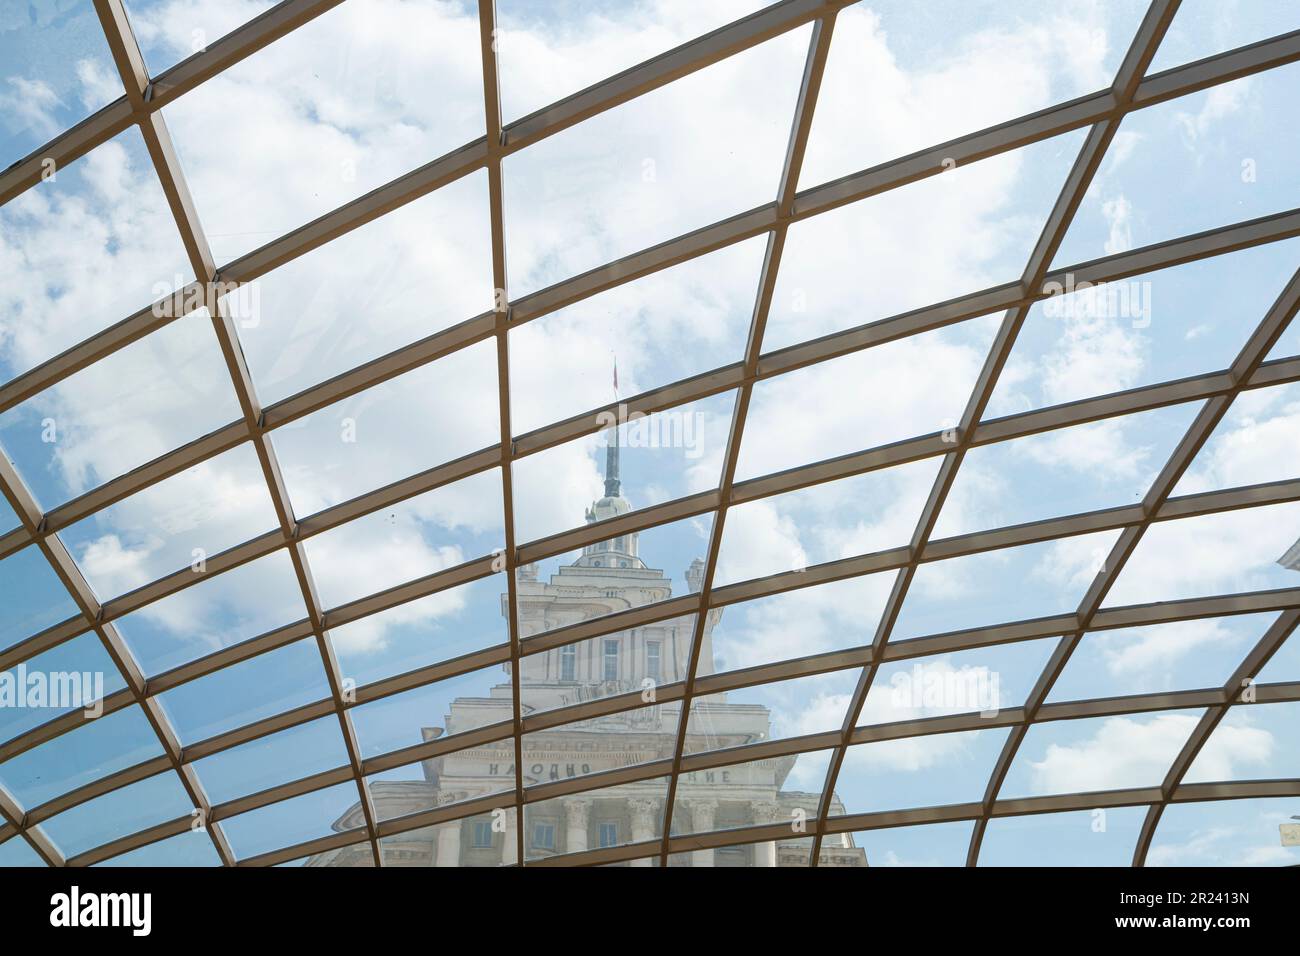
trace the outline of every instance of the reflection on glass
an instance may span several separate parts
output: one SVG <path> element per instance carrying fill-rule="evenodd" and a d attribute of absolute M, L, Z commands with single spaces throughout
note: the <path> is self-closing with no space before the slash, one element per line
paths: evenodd
<path fill-rule="evenodd" d="M 493 812 L 409 831 L 379 840 L 384 867 L 487 867 L 516 864 L 517 860 L 516 810 L 503 807 Z M 310 866 L 338 866 L 359 865 L 352 861 L 360 855 L 354 847 L 350 851 L 333 851 L 314 857 L 304 865 Z M 365 854 L 369 856 L 369 848 L 365 847 Z"/>
<path fill-rule="evenodd" d="M 513 740 L 506 739 L 479 747 L 441 755 L 366 777 L 366 785 L 379 822 L 449 806 L 494 794 L 510 792 L 502 801 L 512 800 L 515 787 L 515 776 Z"/>
<path fill-rule="evenodd" d="M 524 817 L 524 842 L 526 859 L 533 860 L 605 847 L 613 847 L 636 843 L 647 843 L 662 837 L 668 778 L 663 777 L 591 791 L 572 797 L 560 797 L 525 805 Z M 649 859 L 632 861 L 632 866 L 649 866 Z"/>
<path fill-rule="evenodd" d="M 365 827 L 365 819 L 359 804 L 356 783 L 349 781 L 240 814 L 222 821 L 221 826 L 237 859 L 246 859 L 338 832 Z M 369 853 L 369 844 L 362 845 Z"/>
<path fill-rule="evenodd" d="M 337 717 L 330 715 L 200 759 L 193 766 L 212 804 L 216 805 L 276 786 L 350 764 Z"/>

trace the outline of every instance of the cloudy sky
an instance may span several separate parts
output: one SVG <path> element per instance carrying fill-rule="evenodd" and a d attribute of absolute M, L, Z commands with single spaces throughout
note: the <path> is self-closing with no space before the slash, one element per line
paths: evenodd
<path fill-rule="evenodd" d="M 228 262 L 484 133 L 476 5 L 432 0 L 350 0 L 163 109 L 217 262 Z M 508 284 L 512 299 L 773 198 L 810 34 L 805 26 L 510 155 L 504 164 Z M 1136 2 L 861 2 L 839 16 L 799 187 L 804 189 L 1108 85 L 1146 6 Z M 1085 136 L 1077 130 L 792 225 L 762 347 L 766 352 L 1017 279 Z M 261 401 L 267 405 L 493 307 L 486 174 L 478 171 L 270 273 L 240 295 L 237 329 Z M 0 382 L 33 368 L 193 278 L 139 132 L 129 129 L 0 209 Z M 1299 206 L 1297 64 L 1138 112 L 1126 118 L 1056 258 L 1056 268 Z M 992 418 L 1226 368 L 1300 262 L 1300 238 L 1165 270 L 1034 306 L 988 407 Z M 639 393 L 742 359 L 763 257 L 760 236 L 576 303 L 510 331 L 513 430 L 518 435 L 613 400 Z M 241 416 L 208 316 L 200 310 L 0 414 L 0 444 L 47 511 Z M 950 427 L 961 415 L 1001 317 L 992 314 L 846 356 L 755 385 L 737 471 L 742 480 Z M 275 430 L 272 439 L 300 518 L 496 442 L 500 435 L 495 347 L 483 342 Z M 971 450 L 934 531 L 939 538 L 1139 501 L 1201 407 L 1193 402 Z M 245 443 L 60 532 L 97 595 L 108 600 L 277 526 L 253 448 Z M 644 2 L 499 0 L 502 103 L 507 122 L 762 6 L 753 2 Z M 935 458 L 746 504 L 729 512 L 718 561 L 719 585 L 907 544 L 938 468 Z M 310 539 L 305 550 L 327 609 L 488 553 L 505 544 L 500 475 L 489 471 Z M 122 93 L 88 3 L 30 0 L 0 14 L 0 165 L 8 165 Z M 923 565 L 893 632 L 897 639 L 1074 610 L 1116 535 L 1101 533 Z M 1300 506 L 1289 503 L 1155 525 L 1108 596 L 1110 606 L 1300 584 L 1275 561 L 1300 535 Z M 149 676 L 306 616 L 283 550 L 130 614 L 119 629 Z M 1210 686 L 1223 682 L 1272 617 L 1254 615 L 1088 634 L 1053 690 L 1052 700 Z M 1006 781 L 1009 797 L 1157 784 L 1199 715 L 1176 712 L 1035 726 Z M 883 573 L 728 607 L 713 635 L 719 671 L 869 643 L 893 580 Z M 335 630 L 343 673 L 361 684 L 508 640 L 497 575 Z M 852 748 L 837 789 L 849 812 L 979 799 L 1006 731 L 984 730 Z M 310 639 L 167 693 L 164 702 L 186 744 L 326 695 L 325 677 Z M 717 487 L 735 395 L 726 393 L 654 417 L 638 439 L 624 428 L 623 491 L 635 509 Z M 1237 400 L 1176 489 L 1180 495 L 1299 477 L 1300 385 L 1250 391 Z M 147 723 L 134 708 L 0 768 L 0 778 L 28 805 L 155 754 Z M 605 434 L 522 459 L 514 468 L 515 535 L 524 542 L 577 526 L 600 491 Z M 130 0 L 134 29 L 155 75 L 271 6 L 251 0 Z M 217 800 L 342 764 L 336 723 L 291 730 L 198 770 Z M 1184 2 L 1152 69 L 1160 70 L 1294 28 L 1280 4 Z M 1294 775 L 1297 753 L 1283 711 L 1262 706 L 1222 725 L 1195 768 L 1208 780 Z M 1268 807 L 1220 806 L 1231 841 L 1207 835 L 1220 821 L 1205 807 L 1170 810 L 1152 861 L 1208 862 L 1241 853 L 1271 863 Z M 180 785 L 165 774 L 49 823 L 51 835 L 74 852 L 175 814 Z M 34 547 L 0 561 L 0 651 L 75 612 Z M 495 668 L 356 712 L 368 753 L 414 744 L 456 696 L 481 695 L 508 678 Z M 839 728 L 857 677 L 849 672 L 735 692 L 728 699 L 770 707 L 774 737 Z M 1104 832 L 1088 814 L 997 822 L 985 840 L 991 860 L 1013 863 L 1030 827 L 1052 827 L 1078 859 L 1109 861 L 1130 852 L 1141 817 L 1114 810 Z M 995 687 L 994 707 L 1022 704 L 1053 645 L 1039 640 L 927 661 L 928 674 Z M 709 516 L 642 533 L 641 555 L 684 593 L 689 562 L 708 556 Z M 863 837 L 872 855 L 902 863 L 965 857 L 966 824 Z M 891 693 L 918 674 L 880 674 L 862 724 L 972 709 L 964 703 Z M 41 666 L 93 670 L 99 646 L 84 637 L 46 654 Z M 280 819 L 269 813 L 239 830 L 241 850 L 260 853 Z M 314 794 L 307 817 L 326 826 L 356 793 Z M 818 790 L 824 766 L 811 754 L 796 765 L 788 787 Z M 1300 680 L 1300 648 L 1283 649 L 1268 679 Z M 12 738 L 48 716 L 0 712 L 0 738 Z M 1271 356 L 1300 354 L 1300 329 L 1292 329 Z M 0 533 L 19 523 L 0 502 Z"/>

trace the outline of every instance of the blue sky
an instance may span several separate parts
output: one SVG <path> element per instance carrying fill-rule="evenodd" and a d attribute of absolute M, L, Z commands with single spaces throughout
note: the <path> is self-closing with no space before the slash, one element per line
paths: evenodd
<path fill-rule="evenodd" d="M 215 256 L 227 262 L 483 133 L 477 23 L 465 3 L 350 0 L 164 109 Z M 512 299 L 772 198 L 810 32 L 803 27 L 515 153 L 504 162 L 508 280 Z M 862 2 L 840 14 L 799 186 L 805 188 L 1109 85 L 1144 3 Z M 1018 278 L 1085 137 L 1076 130 L 791 225 L 762 348 L 765 353 Z M 236 330 L 262 404 L 270 404 L 493 307 L 486 174 L 473 173 L 272 272 L 234 298 Z M 109 326 L 192 277 L 139 132 L 130 129 L 0 210 L 0 385 Z M 1055 269 L 1300 206 L 1300 129 L 1293 117 L 1300 65 L 1291 65 L 1128 115 L 1052 263 Z M 1073 292 L 1032 307 L 985 414 L 988 419 L 1225 369 L 1300 263 L 1297 238 Z M 516 436 L 587 411 L 623 397 L 742 360 L 765 248 L 759 236 L 645 277 L 511 329 L 509 378 Z M 0 413 L 0 445 L 46 512 L 242 417 L 208 314 L 200 310 Z M 736 472 L 740 481 L 948 428 L 960 417 L 1001 317 L 990 314 L 756 383 Z M 294 514 L 301 518 L 496 443 L 500 430 L 495 346 L 473 345 L 272 432 Z M 1138 502 L 1203 404 L 1195 401 L 971 449 L 935 528 L 937 538 Z M 58 532 L 98 596 L 106 601 L 279 526 L 251 444 L 244 443 Z M 501 0 L 502 99 L 507 122 L 758 7 L 758 3 L 562 2 L 540 17 L 535 4 Z M 939 466 L 932 458 L 741 505 L 729 511 L 718 559 L 718 585 L 906 545 Z M 326 610 L 488 554 L 505 544 L 500 473 L 491 469 L 308 539 L 304 548 Z M 32 0 L 0 13 L 0 166 L 20 158 L 122 93 L 90 5 Z M 897 640 L 1075 610 L 1115 531 L 922 564 L 892 635 Z M 1155 524 L 1109 595 L 1108 606 L 1298 586 L 1300 577 L 1275 562 L 1300 535 L 1300 504 L 1281 504 Z M 148 678 L 307 616 L 287 552 L 281 550 L 126 615 L 117 627 Z M 1276 615 L 1252 614 L 1085 634 L 1049 701 L 1221 685 Z M 1031 730 L 1007 780 L 1006 796 L 1157 783 L 1199 714 L 1178 712 L 1047 724 Z M 740 668 L 870 643 L 894 577 L 887 572 L 727 606 L 712 635 L 717 669 Z M 342 675 L 362 685 L 508 641 L 499 574 L 332 630 Z M 1005 729 L 853 747 L 836 790 L 849 813 L 980 799 Z M 161 702 L 185 745 L 329 696 L 314 637 L 164 692 Z M 636 509 L 717 488 L 736 393 L 728 391 L 621 428 L 623 493 Z M 1243 393 L 1180 482 L 1178 496 L 1300 477 L 1300 385 Z M 135 705 L 0 764 L 0 780 L 26 808 L 160 752 Z M 892 693 L 925 674 L 996 683 L 996 707 L 1022 705 L 1055 643 L 1049 638 L 884 667 L 859 723 L 883 723 L 970 709 Z M 525 457 L 514 465 L 515 536 L 523 543 L 576 527 L 601 491 L 606 432 Z M 347 763 L 338 722 L 328 717 L 198 762 L 196 771 L 216 803 Z M 1279 860 L 1272 803 L 1232 801 L 1170 808 L 1153 844 L 1152 861 Z M 1124 861 L 1142 811 L 1118 809 L 1099 831 L 1088 812 L 993 821 L 981 863 L 1016 863 L 1046 836 L 1064 863 Z M 137 36 L 155 74 L 269 7 L 251 0 L 130 0 Z M 1296 775 L 1293 704 L 1234 709 L 1209 746 L 1202 770 L 1232 780 Z M 1295 28 L 1281 5 L 1185 0 L 1151 70 L 1158 71 Z M 70 855 L 189 810 L 170 771 L 52 818 L 46 831 Z M 496 666 L 354 709 L 363 757 L 417 744 L 458 696 L 485 696 L 509 678 Z M 0 653 L 77 611 L 35 546 L 0 559 Z M 854 670 L 731 692 L 727 701 L 770 708 L 773 737 L 839 729 L 858 676 Z M 357 797 L 350 783 L 229 821 L 235 852 L 248 856 L 321 834 Z M 855 836 L 874 861 L 962 863 L 970 825 L 946 824 Z M 712 515 L 643 531 L 640 554 L 685 594 L 687 566 L 707 556 Z M 27 661 L 29 669 L 106 671 L 109 694 L 123 684 L 90 632 Z M 213 862 L 209 843 L 183 835 L 138 852 L 134 861 Z M 12 740 L 58 712 L 0 707 L 0 740 Z M 1300 638 L 1271 660 L 1260 680 L 1300 681 Z M 815 793 L 823 784 L 817 755 L 801 756 L 786 786 Z M 1288 330 L 1269 357 L 1300 355 L 1299 327 Z M 20 841 L 0 842 L 0 863 L 23 862 Z M 211 116 L 231 105 L 233 118 L 214 137 Z M 0 534 L 20 523 L 0 500 Z M 541 561 L 542 580 L 576 554 Z"/>

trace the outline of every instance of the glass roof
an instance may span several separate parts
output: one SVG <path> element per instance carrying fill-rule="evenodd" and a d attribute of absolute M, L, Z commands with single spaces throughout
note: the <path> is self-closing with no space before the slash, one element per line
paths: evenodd
<path fill-rule="evenodd" d="M 0 695 L 0 866 L 779 866 L 1296 864 L 1297 848 L 1278 836 L 1300 812 L 1295 730 L 1300 702 L 1300 133 L 1300 14 L 1281 4 L 780 0 L 577 2 L 109 0 L 8 6 L 0 14 Z"/>

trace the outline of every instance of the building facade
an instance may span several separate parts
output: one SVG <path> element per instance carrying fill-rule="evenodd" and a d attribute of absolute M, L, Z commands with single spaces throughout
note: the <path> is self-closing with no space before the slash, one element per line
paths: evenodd
<path fill-rule="evenodd" d="M 525 787 L 674 757 L 682 702 L 656 703 L 655 687 L 687 679 L 696 620 L 694 614 L 613 633 L 523 657 L 519 676 L 521 705 L 525 716 L 615 695 L 640 693 L 645 706 L 527 734 L 523 739 L 523 775 Z M 505 866 L 516 862 L 516 809 L 504 805 L 513 797 L 515 768 L 512 739 L 424 760 L 420 779 L 370 782 L 370 791 L 380 820 L 496 794 L 503 798 L 501 811 L 415 830 L 381 841 L 385 866 Z M 792 824 L 788 840 L 675 854 L 669 863 L 681 866 L 807 866 L 812 840 L 806 834 L 817 817 L 820 794 L 785 788 L 797 757 L 780 757 L 685 774 L 679 780 L 671 832 L 678 835 L 781 821 Z M 576 560 L 541 581 L 536 565 L 518 568 L 517 587 L 521 639 L 671 597 L 673 580 L 644 561 L 635 532 L 587 546 Z M 527 804 L 522 825 L 527 860 L 653 840 L 663 835 L 666 777 Z M 691 703 L 684 752 L 715 751 L 769 738 L 771 713 L 760 705 L 727 702 L 725 695 L 712 695 Z M 430 740 L 513 719 L 512 682 L 508 662 L 503 680 L 485 696 L 454 699 L 440 727 L 422 728 L 423 739 Z M 593 524 L 632 510 L 621 493 L 617 436 L 607 449 L 604 495 L 587 510 L 586 521 Z M 846 834 L 825 837 L 818 865 L 866 866 L 865 852 Z M 318 855 L 308 865 L 367 865 L 371 859 L 366 844 Z M 714 673 L 712 633 L 723 611 L 712 610 L 702 627 L 698 674 Z M 684 573 L 691 592 L 701 587 L 704 563 L 697 558 Z M 340 830 L 364 824 L 359 804 L 334 825 Z M 509 615 L 507 595 L 501 595 L 502 614 Z M 831 812 L 844 812 L 837 797 Z M 653 865 L 648 859 L 625 865 Z"/>

